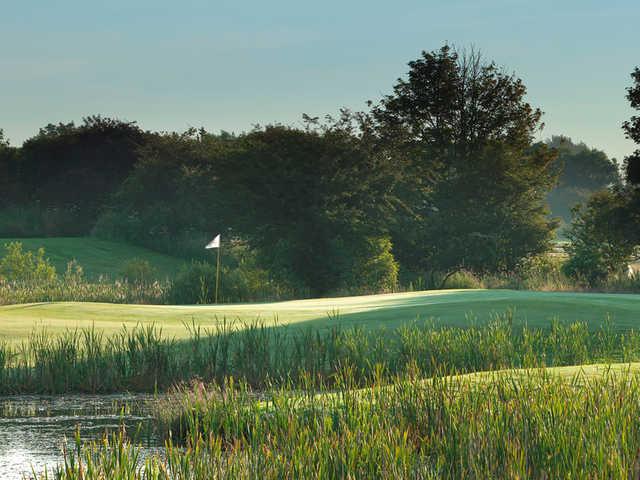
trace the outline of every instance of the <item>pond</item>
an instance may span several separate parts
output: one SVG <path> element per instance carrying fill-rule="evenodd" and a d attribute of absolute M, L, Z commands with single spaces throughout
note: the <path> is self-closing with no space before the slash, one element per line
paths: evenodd
<path fill-rule="evenodd" d="M 0 397 L 0 479 L 6 480 L 21 479 L 35 472 L 40 473 L 46 468 L 51 472 L 55 465 L 61 462 L 64 443 L 73 448 L 76 430 L 78 427 L 83 440 L 100 438 L 105 431 L 116 432 L 123 424 L 130 435 L 134 432 L 138 432 L 135 439 L 143 446 L 141 454 L 159 450 L 162 442 L 153 427 L 152 419 L 149 414 L 154 397 L 150 395 L 118 395 L 19 396 Z"/>

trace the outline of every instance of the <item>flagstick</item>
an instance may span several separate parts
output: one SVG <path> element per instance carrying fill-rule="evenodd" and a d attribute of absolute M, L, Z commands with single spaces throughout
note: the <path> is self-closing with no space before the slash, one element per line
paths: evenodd
<path fill-rule="evenodd" d="M 218 301 L 219 279 L 220 261 L 220 254 L 221 246 L 219 245 L 217 249 L 217 265 L 216 276 L 215 297 L 215 302 L 217 305 Z"/>

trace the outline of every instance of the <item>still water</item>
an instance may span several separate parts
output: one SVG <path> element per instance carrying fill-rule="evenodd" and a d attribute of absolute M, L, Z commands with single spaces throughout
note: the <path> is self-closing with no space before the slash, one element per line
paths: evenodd
<path fill-rule="evenodd" d="M 139 432 L 135 440 L 143 445 L 142 457 L 146 453 L 158 450 L 161 443 L 157 434 L 153 429 L 153 423 L 149 414 L 153 397 L 148 395 L 118 395 L 17 396 L 0 397 L 0 479 L 9 480 L 31 478 L 33 472 L 42 473 L 46 467 L 50 474 L 55 465 L 61 462 L 64 443 L 73 448 L 76 427 L 80 428 L 81 437 L 85 440 L 99 438 L 107 431 L 116 432 L 124 423 L 128 433 Z"/>

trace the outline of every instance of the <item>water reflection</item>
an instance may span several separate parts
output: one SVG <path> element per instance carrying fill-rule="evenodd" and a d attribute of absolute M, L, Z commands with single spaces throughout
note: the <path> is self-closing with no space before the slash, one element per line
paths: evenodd
<path fill-rule="evenodd" d="M 72 446 L 76 428 L 80 428 L 81 437 L 85 440 L 98 438 L 106 431 L 117 431 L 120 425 L 125 425 L 129 433 L 149 451 L 155 451 L 161 443 L 155 431 L 149 415 L 150 403 L 154 398 L 149 395 L 119 395 L 16 396 L 8 397 L 0 397 L 0 478 L 4 480 L 22 479 L 25 474 L 29 475 L 34 471 L 40 473 L 46 468 L 50 470 L 61 461 L 63 446 L 66 438 L 67 445 Z"/>

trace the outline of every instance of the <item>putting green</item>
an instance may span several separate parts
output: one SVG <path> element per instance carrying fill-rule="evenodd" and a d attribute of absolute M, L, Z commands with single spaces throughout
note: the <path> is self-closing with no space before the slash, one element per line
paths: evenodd
<path fill-rule="evenodd" d="M 515 308 L 517 321 L 527 321 L 529 326 L 547 326 L 554 317 L 566 322 L 578 320 L 588 322 L 589 326 L 595 328 L 609 316 L 613 319 L 615 326 L 620 329 L 640 328 L 640 295 L 514 291 L 508 290 L 441 290 L 394 294 L 303 300 L 256 304 L 238 304 L 214 306 L 180 306 L 128 305 L 66 302 L 17 305 L 0 307 L 0 340 L 13 342 L 24 339 L 36 328 L 45 327 L 53 334 L 69 328 L 85 327 L 94 325 L 108 334 L 120 329 L 124 325 L 131 326 L 154 323 L 162 327 L 165 334 L 182 337 L 187 334 L 184 323 L 193 321 L 209 328 L 223 321 L 250 321 L 259 318 L 268 324 L 293 324 L 317 327 L 323 327 L 336 323 L 344 327 L 359 326 L 366 328 L 395 327 L 407 322 L 430 319 L 441 325 L 466 326 L 474 321 L 485 322 L 494 314 Z"/>

